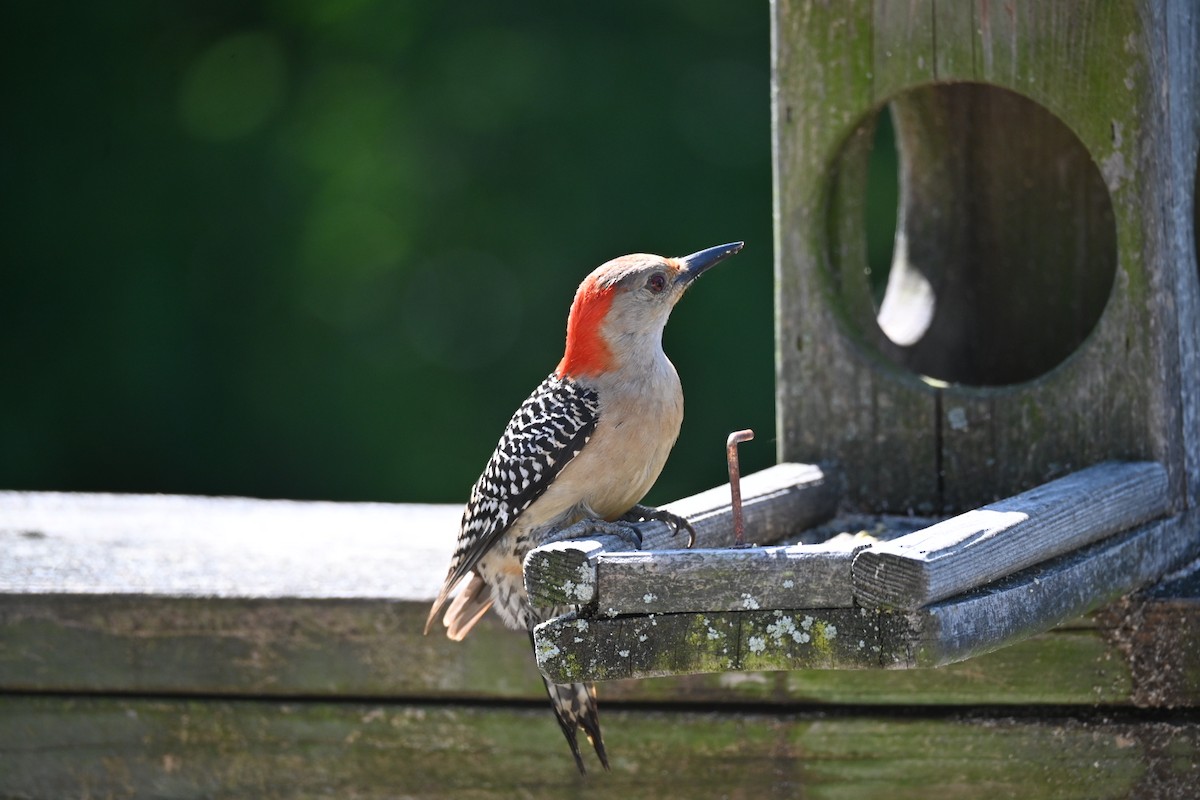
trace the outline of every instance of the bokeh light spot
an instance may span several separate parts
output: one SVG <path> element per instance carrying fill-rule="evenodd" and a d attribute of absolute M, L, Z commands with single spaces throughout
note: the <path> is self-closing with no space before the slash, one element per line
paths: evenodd
<path fill-rule="evenodd" d="M 186 73 L 179 93 L 179 112 L 181 123 L 188 133 L 199 139 L 223 142 L 241 138 L 257 130 L 271 118 L 281 105 L 286 85 L 286 64 L 283 50 L 277 38 L 262 32 L 240 32 L 219 40 L 198 57 Z"/>
<path fill-rule="evenodd" d="M 343 330 L 354 330 L 373 322 L 386 306 L 386 296 L 380 289 L 389 284 L 391 274 L 397 271 L 407 251 L 407 241 L 404 226 L 385 209 L 360 199 L 331 197 L 315 204 L 308 218 L 300 244 L 299 261 L 302 268 L 301 301 L 308 311 L 329 324 Z"/>

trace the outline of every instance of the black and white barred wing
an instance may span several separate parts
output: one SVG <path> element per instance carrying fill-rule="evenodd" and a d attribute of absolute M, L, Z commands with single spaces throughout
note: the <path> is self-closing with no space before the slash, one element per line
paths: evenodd
<path fill-rule="evenodd" d="M 473 488 L 463 515 L 459 539 L 446 581 L 430 613 L 431 621 L 444 604 L 450 591 L 476 564 L 498 538 L 513 525 L 517 518 L 544 493 L 564 466 L 579 453 L 594 431 L 598 420 L 599 406 L 597 393 L 569 379 L 561 379 L 552 374 L 536 388 L 513 415 L 485 469 Z"/>

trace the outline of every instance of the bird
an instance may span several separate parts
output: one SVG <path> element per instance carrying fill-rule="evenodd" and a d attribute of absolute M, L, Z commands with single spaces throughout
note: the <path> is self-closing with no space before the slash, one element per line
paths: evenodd
<path fill-rule="evenodd" d="M 515 411 L 469 496 L 446 577 L 429 613 L 424 630 L 428 634 L 441 610 L 447 637 L 460 642 L 491 607 L 507 627 L 532 632 L 534 626 L 572 609 L 532 607 L 523 585 L 523 558 L 532 549 L 550 541 L 610 534 L 641 542 L 631 523 L 655 518 L 689 534 L 689 547 L 696 533 L 684 518 L 640 503 L 658 477 L 678 437 L 683 415 L 683 394 L 677 371 L 663 350 L 662 335 L 673 307 L 701 274 L 742 249 L 744 242 L 735 242 L 672 258 L 638 252 L 613 259 L 593 270 L 578 286 L 568 315 L 564 353 L 554 370 Z M 576 736 L 581 727 L 605 770 L 610 768 L 599 725 L 595 688 L 591 683 L 556 684 L 543 678 L 556 716 L 580 772 L 587 773 Z M 466 579 L 465 587 L 450 601 L 450 592 Z"/>

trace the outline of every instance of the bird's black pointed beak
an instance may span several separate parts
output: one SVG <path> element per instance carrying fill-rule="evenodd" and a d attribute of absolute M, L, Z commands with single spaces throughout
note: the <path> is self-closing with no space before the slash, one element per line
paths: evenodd
<path fill-rule="evenodd" d="M 682 268 L 677 282 L 685 284 L 692 282 L 703 273 L 723 260 L 739 252 L 744 247 L 744 242 L 735 242 L 705 249 L 684 257 L 676 259 Z"/>

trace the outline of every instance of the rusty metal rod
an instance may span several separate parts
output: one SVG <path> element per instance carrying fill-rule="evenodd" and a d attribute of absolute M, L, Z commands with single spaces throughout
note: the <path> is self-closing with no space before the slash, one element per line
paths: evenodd
<path fill-rule="evenodd" d="M 745 429 L 730 434 L 727 439 L 727 458 L 731 492 L 731 500 L 735 538 L 735 547 L 745 547 L 744 534 L 744 520 L 740 484 L 740 469 L 737 448 L 738 444 L 752 440 L 754 436 L 753 430 Z"/>

